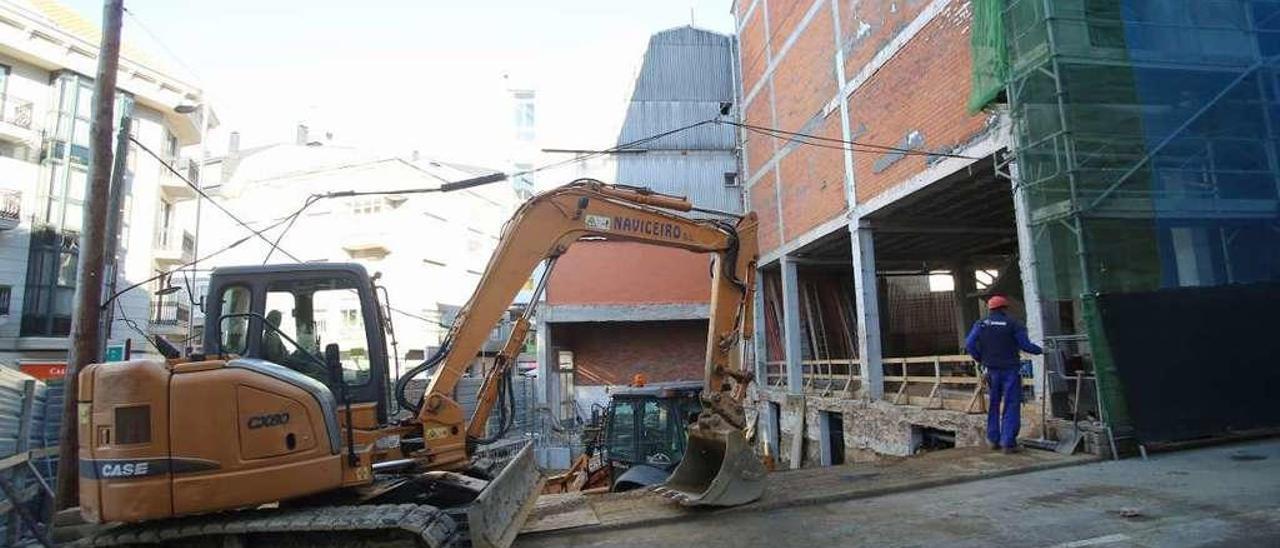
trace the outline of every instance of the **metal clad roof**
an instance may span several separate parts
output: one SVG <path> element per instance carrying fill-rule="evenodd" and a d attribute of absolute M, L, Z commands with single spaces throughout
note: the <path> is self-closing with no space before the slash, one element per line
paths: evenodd
<path fill-rule="evenodd" d="M 729 36 L 690 27 L 680 27 L 657 33 L 651 37 L 632 96 L 632 101 L 661 100 L 710 101 L 733 100 L 732 43 Z"/>
<path fill-rule="evenodd" d="M 691 27 L 679 27 L 655 34 L 650 39 L 618 139 L 620 145 L 718 117 L 722 102 L 734 102 L 733 59 L 733 41 L 731 37 Z M 616 155 L 617 182 L 651 188 L 660 192 L 688 197 L 696 206 L 733 212 L 743 211 L 741 193 L 737 186 L 725 186 L 725 173 L 737 173 L 736 136 L 731 126 L 708 124 L 631 147 L 649 153 Z"/>

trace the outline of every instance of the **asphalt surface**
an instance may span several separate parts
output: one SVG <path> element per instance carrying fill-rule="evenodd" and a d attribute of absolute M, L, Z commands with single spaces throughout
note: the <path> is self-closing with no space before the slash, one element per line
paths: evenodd
<path fill-rule="evenodd" d="M 568 531 L 518 538 L 517 547 L 566 546 L 598 547 L 643 546 L 753 547 L 758 546 L 1019 546 L 1280 546 L 1280 440 L 1266 440 L 1152 455 L 1150 460 L 1131 459 L 1118 462 L 1101 462 L 873 497 L 755 512 L 731 513 L 627 529 L 579 532 Z"/>

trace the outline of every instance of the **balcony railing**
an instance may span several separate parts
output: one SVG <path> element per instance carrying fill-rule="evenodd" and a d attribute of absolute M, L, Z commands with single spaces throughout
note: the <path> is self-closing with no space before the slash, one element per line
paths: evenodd
<path fill-rule="evenodd" d="M 8 189 L 0 189 L 0 230 L 10 229 L 15 227 L 20 223 L 21 207 L 21 201 L 22 195 L 20 191 Z"/>
<path fill-rule="evenodd" d="M 34 105 L 29 101 L 6 94 L 0 94 L 0 123 L 5 123 L 25 129 L 31 129 L 33 124 L 34 114 Z"/>
<path fill-rule="evenodd" d="M 168 326 L 185 325 L 191 320 L 191 310 L 189 304 L 179 301 L 157 301 L 152 308 L 152 312 L 151 323 L 155 325 Z"/>
<path fill-rule="evenodd" d="M 155 246 L 154 257 L 161 261 L 176 261 L 187 262 L 194 259 L 195 247 L 195 236 L 189 232 L 184 230 L 169 229 L 155 233 Z"/>

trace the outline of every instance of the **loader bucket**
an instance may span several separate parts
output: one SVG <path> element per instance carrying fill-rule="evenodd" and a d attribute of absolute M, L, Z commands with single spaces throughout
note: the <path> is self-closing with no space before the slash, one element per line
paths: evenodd
<path fill-rule="evenodd" d="M 485 488 L 466 511 L 471 545 L 478 548 L 506 548 L 510 546 L 527 519 L 542 488 L 544 480 L 536 465 L 531 443 L 527 443 L 496 477 Z"/>
<path fill-rule="evenodd" d="M 765 470 L 762 463 L 747 443 L 741 430 L 721 424 L 717 427 L 709 427 L 699 423 L 689 427 L 685 454 L 680 463 L 665 483 L 655 488 L 655 491 L 686 506 L 733 506 L 745 504 L 759 499 L 763 494 L 765 486 Z"/>

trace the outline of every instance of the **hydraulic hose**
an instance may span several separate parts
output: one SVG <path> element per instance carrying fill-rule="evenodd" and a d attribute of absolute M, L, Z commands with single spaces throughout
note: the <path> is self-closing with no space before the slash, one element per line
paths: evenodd
<path fill-rule="evenodd" d="M 451 340 L 446 340 L 438 351 L 421 363 L 413 367 L 402 376 L 395 381 L 395 397 L 401 408 L 410 410 L 415 414 L 420 411 L 422 397 L 416 402 L 410 402 L 406 394 L 410 380 L 421 374 L 433 370 L 444 358 L 448 353 Z"/>

